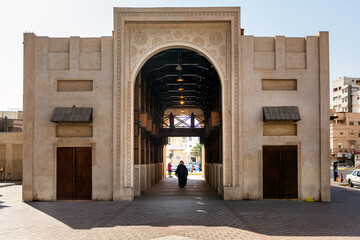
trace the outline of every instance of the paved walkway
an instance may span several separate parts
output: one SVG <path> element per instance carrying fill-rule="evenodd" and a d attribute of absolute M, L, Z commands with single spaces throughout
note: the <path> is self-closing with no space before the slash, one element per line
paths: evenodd
<path fill-rule="evenodd" d="M 158 240 L 225 239 L 360 239 L 360 195 L 359 188 L 350 189 L 349 187 L 332 186 L 332 203 L 311 203 L 299 201 L 272 200 L 256 201 L 222 201 L 204 181 L 195 176 L 188 183 L 186 189 L 177 189 L 176 178 L 166 180 L 154 186 L 148 193 L 132 202 L 91 201 L 69 202 L 37 202 L 25 203 L 21 202 L 21 186 L 17 185 L 0 188 L 0 239 L 154 239 Z"/>
<path fill-rule="evenodd" d="M 11 182 L 7 181 L 0 181 L 0 187 L 5 187 L 15 185 L 21 185 L 21 181 L 9 181 Z"/>

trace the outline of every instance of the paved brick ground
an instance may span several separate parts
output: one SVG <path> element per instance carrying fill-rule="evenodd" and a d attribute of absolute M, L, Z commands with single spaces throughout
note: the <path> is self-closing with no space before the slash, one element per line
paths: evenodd
<path fill-rule="evenodd" d="M 332 183 L 332 203 L 310 203 L 298 201 L 273 200 L 255 201 L 221 201 L 204 181 L 195 178 L 188 181 L 188 186 L 184 189 L 177 189 L 176 178 L 168 179 L 154 186 L 148 193 L 132 202 L 94 202 L 90 201 L 70 202 L 39 202 L 25 203 L 21 202 L 21 186 L 17 185 L 0 188 L 0 239 L 145 239 L 168 240 L 221 239 L 360 239 L 360 188 L 341 187 L 336 183 Z"/>

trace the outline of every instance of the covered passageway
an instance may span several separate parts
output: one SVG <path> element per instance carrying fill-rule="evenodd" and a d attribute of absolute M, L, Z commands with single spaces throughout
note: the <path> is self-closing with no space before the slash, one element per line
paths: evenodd
<path fill-rule="evenodd" d="M 156 53 L 146 61 L 137 75 L 134 90 L 134 160 L 135 172 L 134 176 L 135 196 L 140 195 L 166 176 L 165 166 L 167 157 L 166 152 L 169 137 L 200 137 L 200 141 L 204 147 L 205 153 L 203 161 L 203 175 L 207 182 L 220 194 L 222 193 L 222 121 L 221 85 L 218 73 L 214 66 L 204 55 L 199 52 L 185 48 L 172 48 Z"/>

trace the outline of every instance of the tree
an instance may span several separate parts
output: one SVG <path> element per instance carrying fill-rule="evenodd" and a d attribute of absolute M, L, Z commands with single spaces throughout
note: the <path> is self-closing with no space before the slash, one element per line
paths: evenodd
<path fill-rule="evenodd" d="M 202 145 L 200 143 L 196 143 L 193 148 L 192 148 L 190 153 L 192 153 L 190 154 L 196 157 L 200 157 L 200 161 L 201 160 L 202 154 Z"/>

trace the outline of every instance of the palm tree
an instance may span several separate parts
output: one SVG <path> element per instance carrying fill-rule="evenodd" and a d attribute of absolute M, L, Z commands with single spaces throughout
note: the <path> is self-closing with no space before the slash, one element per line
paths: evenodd
<path fill-rule="evenodd" d="M 196 143 L 193 148 L 192 148 L 190 153 L 194 156 L 196 157 L 200 157 L 200 161 L 201 163 L 202 151 L 202 145 L 200 143 Z"/>

